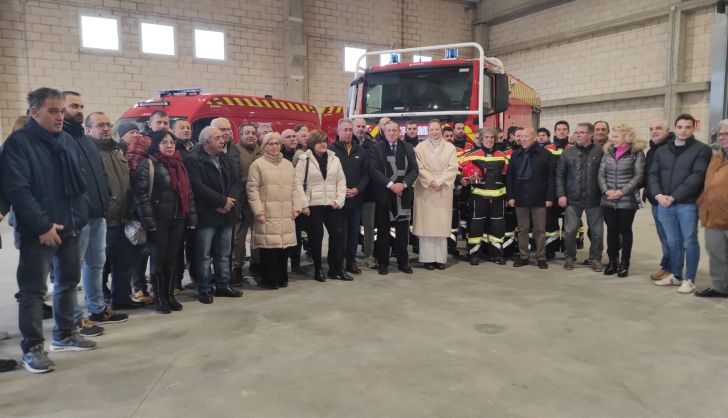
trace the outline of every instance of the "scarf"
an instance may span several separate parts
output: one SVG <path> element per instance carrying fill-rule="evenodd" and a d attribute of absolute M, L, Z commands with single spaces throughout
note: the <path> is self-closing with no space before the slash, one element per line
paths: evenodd
<path fill-rule="evenodd" d="M 524 148 L 522 152 L 523 156 L 523 164 L 520 168 L 518 175 L 519 179 L 525 180 L 529 180 L 532 178 L 533 172 L 531 164 L 531 157 L 534 151 L 535 145 L 527 149 Z"/>
<path fill-rule="evenodd" d="M 80 164 L 68 148 L 66 141 L 63 141 L 62 134 L 52 134 L 40 127 L 34 119 L 30 118 L 26 125 L 42 142 L 52 153 L 58 157 L 61 163 L 64 190 L 64 194 L 69 197 L 75 197 L 87 191 L 87 185 L 80 167 Z"/>
<path fill-rule="evenodd" d="M 172 187 L 174 191 L 178 194 L 181 204 L 180 217 L 186 217 L 191 208 L 191 195 L 189 179 L 187 172 L 181 158 L 179 151 L 177 151 L 171 156 L 167 156 L 158 151 L 154 155 L 155 158 L 167 168 L 170 174 Z"/>

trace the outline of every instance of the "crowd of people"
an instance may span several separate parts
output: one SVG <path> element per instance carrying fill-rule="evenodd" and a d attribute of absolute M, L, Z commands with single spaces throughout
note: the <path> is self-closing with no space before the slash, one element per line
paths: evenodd
<path fill-rule="evenodd" d="M 728 297 L 728 170 L 728 120 L 720 121 L 716 152 L 693 136 L 696 121 L 688 114 L 677 116 L 672 133 L 664 120 L 651 121 L 649 148 L 626 123 L 610 128 L 606 121 L 577 123 L 572 136 L 566 120 L 555 123 L 553 140 L 549 129 L 511 126 L 507 131 L 484 127 L 470 140 L 461 121 L 448 126 L 435 119 L 429 122 L 426 138 L 418 138 L 415 120 L 404 125 L 383 117 L 370 135 L 365 119 L 340 119 L 336 139 L 302 126 L 275 133 L 269 124 L 239 126 L 236 144 L 230 121 L 220 116 L 194 138 L 190 122 L 155 110 L 144 127 L 126 121 L 117 127 L 119 142 L 113 139 L 111 118 L 99 110 L 85 116 L 81 94 L 42 87 L 28 94 L 28 118 L 20 119 L 3 145 L 0 161 L 0 220 L 6 216 L 14 228 L 19 257 L 17 275 L 22 364 L 31 373 L 44 373 L 56 368 L 44 348 L 43 318 L 54 318 L 51 351 L 83 351 L 97 348 L 92 338 L 105 332 L 102 325 L 129 320 L 125 311 L 151 304 L 156 312 L 167 314 L 184 309 L 178 298 L 186 269 L 199 303 L 210 304 L 218 297 L 241 298 L 245 262 L 260 286 L 269 289 L 286 288 L 291 274 L 308 275 L 301 265 L 303 249 L 312 261 L 315 281 L 350 280 L 363 272 L 356 259 L 385 276 L 393 257 L 399 272 L 412 275 L 409 246 L 427 271 L 447 268 L 448 255 L 476 266 L 484 261 L 521 267 L 530 265 L 533 252 L 536 267 L 544 269 L 563 251 L 565 270 L 575 269 L 577 250 L 589 239 L 589 257 L 580 263 L 607 276 L 628 277 L 633 243 L 632 225 L 637 211 L 649 201 L 663 252 L 659 270 L 649 276 L 657 286 L 678 286 L 678 293 L 707 297 Z M 704 224 L 712 286 L 696 292 L 695 283 L 699 258 L 698 219 Z M 86 314 L 76 298 L 79 280 L 84 290 Z M 323 268 L 324 227 L 328 234 L 327 272 Z M 0 370 L 15 369 L 15 360 L 1 360 Z M 466 242 L 466 253 L 461 255 L 456 245 L 461 234 Z M 52 308 L 43 302 L 52 280 Z M 607 261 L 603 265 L 605 224 Z"/>

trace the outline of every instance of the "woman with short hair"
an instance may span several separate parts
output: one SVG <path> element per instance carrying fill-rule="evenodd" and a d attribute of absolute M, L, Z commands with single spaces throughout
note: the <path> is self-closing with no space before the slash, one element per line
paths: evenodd
<path fill-rule="evenodd" d="M 298 217 L 301 211 L 300 196 L 296 182 L 294 168 L 291 162 L 281 156 L 281 136 L 276 132 L 271 132 L 264 135 L 261 146 L 264 152 L 263 156 L 255 160 L 250 167 L 248 175 L 247 192 L 252 213 L 256 217 L 253 226 L 251 246 L 260 250 L 262 276 L 261 287 L 276 289 L 288 286 L 288 274 L 287 267 L 288 253 L 287 249 L 297 244 L 294 220 Z"/>
<path fill-rule="evenodd" d="M 328 278 L 336 278 L 349 281 L 354 279 L 345 272 L 343 266 L 344 244 L 344 220 L 342 208 L 345 202 L 346 194 L 346 182 L 344 172 L 340 162 L 334 152 L 328 150 L 328 138 L 322 130 L 315 130 L 310 133 L 307 142 L 308 150 L 300 156 L 296 168 L 296 179 L 302 203 L 302 213 L 308 216 L 308 229 L 310 249 L 315 269 L 314 279 L 321 282 L 327 280 L 322 272 L 321 253 L 324 225 L 329 233 L 329 246 L 327 259 L 329 267 Z"/>

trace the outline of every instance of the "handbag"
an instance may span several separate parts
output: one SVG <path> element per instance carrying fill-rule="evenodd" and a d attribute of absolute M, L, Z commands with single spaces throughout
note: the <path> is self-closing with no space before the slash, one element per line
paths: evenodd
<path fill-rule="evenodd" d="M 126 223 L 124 227 L 124 233 L 130 243 L 136 246 L 147 244 L 147 231 L 143 227 L 139 220 L 131 220 Z M 154 178 L 154 166 L 151 160 L 149 160 L 149 187 L 148 192 L 150 200 L 152 195 Z"/>

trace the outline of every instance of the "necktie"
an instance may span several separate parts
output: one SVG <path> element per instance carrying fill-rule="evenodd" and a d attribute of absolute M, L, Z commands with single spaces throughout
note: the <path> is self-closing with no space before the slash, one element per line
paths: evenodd
<path fill-rule="evenodd" d="M 392 155 L 395 156 L 396 156 L 396 143 L 393 143 L 391 147 L 392 151 Z"/>

